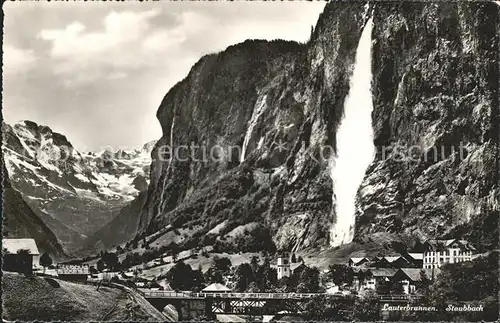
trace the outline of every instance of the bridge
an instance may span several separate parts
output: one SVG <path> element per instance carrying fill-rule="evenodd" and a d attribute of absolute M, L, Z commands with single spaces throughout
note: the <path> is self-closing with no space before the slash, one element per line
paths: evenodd
<path fill-rule="evenodd" d="M 306 303 L 312 298 L 318 296 L 323 296 L 331 298 L 343 298 L 339 296 L 317 293 L 222 293 L 184 292 L 166 291 L 139 289 L 139 292 L 160 311 L 167 305 L 173 305 L 179 314 L 179 320 L 186 319 L 192 319 L 201 316 L 205 316 L 213 320 L 217 314 L 254 315 L 272 315 L 281 312 L 293 313 L 298 314 L 304 312 Z"/>
<path fill-rule="evenodd" d="M 205 316 L 210 319 L 215 319 L 215 315 L 220 314 L 251 315 L 257 316 L 268 315 L 274 315 L 280 313 L 291 313 L 299 315 L 306 312 L 306 305 L 313 298 L 320 296 L 332 300 L 341 301 L 348 301 L 348 297 L 338 294 L 335 295 L 322 293 L 214 293 L 181 291 L 181 292 L 144 289 L 139 289 L 139 292 L 154 306 L 161 311 L 168 305 L 174 306 L 179 314 L 179 320 L 188 319 L 193 319 L 201 316 Z M 408 295 L 379 295 L 380 302 L 407 303 L 410 299 Z"/>
<path fill-rule="evenodd" d="M 197 292 L 183 291 L 179 292 L 158 290 L 144 289 L 138 289 L 145 298 L 160 298 L 177 299 L 196 298 L 214 298 L 237 299 L 308 299 L 319 296 L 334 298 L 342 297 L 342 295 L 336 295 L 321 293 L 225 293 L 203 292 Z"/>

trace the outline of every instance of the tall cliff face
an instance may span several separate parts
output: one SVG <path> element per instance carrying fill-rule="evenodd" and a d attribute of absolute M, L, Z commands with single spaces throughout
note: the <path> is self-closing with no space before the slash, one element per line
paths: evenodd
<path fill-rule="evenodd" d="M 362 30 L 371 15 L 373 23 L 372 79 L 374 145 L 381 147 L 402 143 L 423 145 L 422 156 L 433 157 L 429 147 L 441 145 L 450 147 L 464 141 L 468 153 L 465 160 L 457 162 L 449 158 L 436 162 L 401 163 L 378 156 L 369 168 L 358 194 L 356 236 L 387 231 L 415 233 L 424 238 L 445 233 L 461 223 L 473 221 L 488 209 L 496 207 L 494 193 L 499 181 L 493 161 L 498 157 L 498 79 L 498 43 L 492 26 L 498 26 L 498 6 L 491 4 L 378 3 L 370 6 L 360 2 L 332 2 L 326 6 L 308 43 L 250 41 L 230 47 L 223 52 L 203 57 L 192 69 L 188 76 L 169 91 L 160 106 L 157 115 L 164 133 L 152 154 L 151 180 L 139 224 L 139 235 L 159 237 L 175 227 L 191 227 L 185 243 L 218 243 L 226 246 L 239 244 L 234 232 L 246 230 L 245 237 L 258 236 L 260 240 L 270 238 L 277 248 L 295 249 L 329 246 L 331 240 L 329 231 L 337 220 L 334 207 L 336 195 L 330 175 L 337 155 L 337 131 L 344 114 L 344 105 Z M 430 221 L 438 221 L 444 229 L 428 228 Z M 180 154 L 169 160 L 172 146 Z M 451 209 L 443 200 L 454 205 Z"/>
<path fill-rule="evenodd" d="M 401 4 L 379 5 L 375 11 L 374 20 L 373 75 L 375 143 L 379 153 L 359 191 L 358 238 L 372 232 L 402 232 L 428 238 L 450 234 L 453 228 L 484 221 L 484 226 L 490 228 L 489 234 L 473 239 L 476 244 L 498 244 L 498 234 L 499 186 L 499 39 L 499 7 L 492 3 L 434 3 L 406 2 Z"/>
<path fill-rule="evenodd" d="M 285 84 L 288 72 L 293 72 L 298 57 L 303 56 L 304 48 L 300 44 L 283 42 L 270 43 L 258 41 L 248 41 L 242 44 L 236 45 L 217 55 L 210 55 L 203 58 L 194 66 L 187 78 L 171 89 L 163 101 L 157 114 L 164 134 L 158 143 L 157 148 L 165 146 L 176 148 L 182 145 L 203 147 L 209 153 L 217 144 L 224 148 L 243 144 L 246 125 L 253 113 L 254 106 L 261 102 L 265 105 L 278 99 Z M 192 155 L 187 151 L 178 151 L 185 156 L 174 158 L 172 162 L 159 160 L 160 149 L 155 149 L 153 153 L 154 160 L 151 173 L 151 185 L 142 226 L 147 225 L 152 217 L 173 209 L 184 200 L 188 200 L 189 192 L 200 186 L 201 182 L 238 165 L 241 152 L 226 149 L 213 151 L 214 158 L 204 157 L 202 149 L 197 149 Z M 168 152 L 163 158 L 170 158 Z M 187 161 L 179 161 L 185 157 Z M 266 118 L 267 113 L 260 118 Z"/>
<path fill-rule="evenodd" d="M 217 144 L 222 148 L 213 152 L 217 158 L 199 162 L 202 157 L 199 150 L 186 161 L 158 161 L 159 148 L 154 153 L 148 199 L 143 209 L 140 228 L 150 235 L 170 224 L 195 226 L 199 229 L 194 236 L 200 236 L 225 221 L 229 223 L 220 234 L 220 237 L 241 225 L 254 222 L 265 228 L 269 228 L 278 247 L 308 246 L 328 244 L 328 231 L 332 221 L 332 185 L 329 174 L 329 151 L 325 150 L 325 158 L 320 158 L 320 147 L 334 144 L 336 127 L 341 114 L 342 104 L 348 89 L 348 78 L 363 23 L 362 19 L 363 4 L 343 5 L 341 10 L 328 9 L 320 20 L 308 45 L 285 42 L 248 41 L 231 47 L 221 53 L 202 58 L 193 68 L 187 78 L 170 90 L 157 112 L 164 134 L 157 146 L 166 145 L 176 148 L 180 145 L 203 146 L 209 151 Z M 230 149 L 235 146 L 242 149 Z"/>

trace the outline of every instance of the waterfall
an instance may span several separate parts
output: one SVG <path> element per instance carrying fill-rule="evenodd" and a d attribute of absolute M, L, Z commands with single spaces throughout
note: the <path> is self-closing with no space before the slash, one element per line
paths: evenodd
<path fill-rule="evenodd" d="M 172 121 L 170 132 L 170 136 L 169 151 L 170 154 L 167 168 L 164 174 L 163 182 L 162 187 L 162 191 L 160 197 L 160 201 L 158 205 L 157 212 L 157 214 L 161 214 L 159 213 L 162 212 L 164 204 L 165 194 L 165 190 L 167 182 L 168 175 L 170 171 L 173 158 L 174 158 L 174 146 L 173 148 L 174 142 L 173 138 L 174 134 L 174 129 L 176 118 L 176 116 L 173 116 Z M 159 162 L 164 163 L 162 160 Z M 162 167 L 162 172 L 163 170 L 163 165 Z"/>
<path fill-rule="evenodd" d="M 344 116 L 337 131 L 337 155 L 331 159 L 331 176 L 333 183 L 333 187 L 336 215 L 336 219 L 330 231 L 330 244 L 334 247 L 351 242 L 354 234 L 355 216 L 355 203 L 358 189 L 362 182 L 368 167 L 374 158 L 375 150 L 373 143 L 373 134 L 371 113 L 373 109 L 371 86 L 372 75 L 371 70 L 371 37 L 373 21 L 370 16 L 365 26 L 358 44 L 353 73 L 350 79 L 350 89 L 344 104 Z"/>
<path fill-rule="evenodd" d="M 258 99 L 253 110 L 251 118 L 248 125 L 247 132 L 246 132 L 243 144 L 240 158 L 240 162 L 244 162 L 245 155 L 249 142 L 251 138 L 252 132 L 260 117 L 264 111 L 266 106 L 266 100 L 267 96 L 265 95 Z"/>

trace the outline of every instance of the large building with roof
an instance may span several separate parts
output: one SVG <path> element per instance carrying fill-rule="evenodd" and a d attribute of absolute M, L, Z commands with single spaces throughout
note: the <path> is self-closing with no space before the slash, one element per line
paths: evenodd
<path fill-rule="evenodd" d="M 368 268 L 365 273 L 364 285 L 363 287 L 367 289 L 377 290 L 377 286 L 383 281 L 388 281 L 392 280 L 398 270 L 394 268 Z"/>
<path fill-rule="evenodd" d="M 2 268 L 4 271 L 8 271 L 26 273 L 32 273 L 34 269 L 38 268 L 40 255 L 35 240 L 30 238 L 16 239 L 6 238 L 2 240 L 3 258 L 3 264 Z"/>
<path fill-rule="evenodd" d="M 438 268 L 447 263 L 458 263 L 472 260 L 473 253 L 476 249 L 470 243 L 465 240 L 451 239 L 447 240 L 428 240 L 424 245 L 425 249 L 423 259 L 423 268 Z"/>
<path fill-rule="evenodd" d="M 86 281 L 89 274 L 89 265 L 83 264 L 58 264 L 56 270 L 57 274 L 60 278 L 69 280 Z"/>

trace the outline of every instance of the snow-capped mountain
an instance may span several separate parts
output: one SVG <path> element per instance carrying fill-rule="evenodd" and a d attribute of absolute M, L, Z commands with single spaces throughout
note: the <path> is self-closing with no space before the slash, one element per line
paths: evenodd
<path fill-rule="evenodd" d="M 110 150 L 101 154 L 91 153 L 81 153 L 75 149 L 65 136 L 53 131 L 49 127 L 40 125 L 30 121 L 24 121 L 12 126 L 2 123 L 3 141 L 2 150 L 7 171 L 13 187 L 19 191 L 30 206 L 55 233 L 65 247 L 70 250 L 77 248 L 85 237 L 93 233 L 112 219 L 116 212 L 132 200 L 142 191 L 147 189 L 147 181 L 150 163 L 150 154 L 145 147 L 129 152 L 118 151 L 114 153 Z"/>
<path fill-rule="evenodd" d="M 120 196 L 128 200 L 132 200 L 139 192 L 147 189 L 151 159 L 151 151 L 157 141 L 153 141 L 146 144 L 141 148 L 132 150 L 131 151 L 119 149 L 115 151 L 107 149 L 97 153 L 93 152 L 82 153 L 86 165 L 89 167 L 94 178 L 93 182 L 101 189 L 101 193 L 111 196 L 116 195 Z"/>

